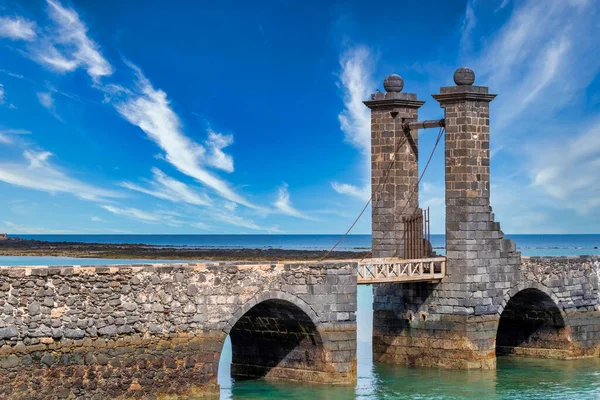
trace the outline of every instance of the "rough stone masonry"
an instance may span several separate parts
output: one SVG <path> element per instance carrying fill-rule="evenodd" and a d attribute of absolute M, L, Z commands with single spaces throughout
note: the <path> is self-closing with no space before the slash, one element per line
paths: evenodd
<path fill-rule="evenodd" d="M 469 68 L 460 68 L 454 75 L 456 86 L 442 87 L 439 94 L 433 95 L 445 112 L 445 183 L 447 276 L 439 283 L 380 284 L 374 287 L 374 319 L 373 348 L 375 361 L 414 365 L 459 368 L 495 368 L 496 353 L 568 358 L 582 356 L 598 356 L 600 349 L 600 319 L 598 285 L 599 258 L 522 258 L 512 241 L 505 238 L 490 206 L 490 118 L 489 105 L 496 95 L 489 94 L 487 87 L 473 85 L 476 76 Z M 418 206 L 418 200 L 413 198 L 403 215 L 394 215 L 418 180 L 418 131 L 402 131 L 402 123 L 417 118 L 417 110 L 424 102 L 416 100 L 416 95 L 398 93 L 402 86 L 398 84 L 386 93 L 376 93 L 365 103 L 372 111 L 372 140 L 373 190 L 381 177 L 382 164 L 396 158 L 392 174 L 394 178 L 374 192 L 373 221 L 374 245 L 382 243 L 372 251 L 376 257 L 403 256 L 399 217 L 411 215 Z M 412 139 L 394 155 L 395 143 L 405 135 Z M 389 240 L 375 240 L 387 234 L 391 235 Z"/>
<path fill-rule="evenodd" d="M 237 378 L 268 378 L 331 383 L 354 383 L 356 378 L 356 263 L 316 263 L 248 265 L 241 263 L 83 267 L 0 267 L 0 398 L 27 399 L 185 398 L 209 393 L 218 394 L 217 374 L 220 355 L 227 333 L 231 336 L 233 352 L 232 375 Z"/>

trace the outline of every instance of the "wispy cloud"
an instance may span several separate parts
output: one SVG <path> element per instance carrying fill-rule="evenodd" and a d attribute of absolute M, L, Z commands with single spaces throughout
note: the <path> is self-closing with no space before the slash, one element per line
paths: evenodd
<path fill-rule="evenodd" d="M 375 87 L 374 81 L 372 76 L 373 72 L 373 67 L 372 62 L 373 56 L 368 48 L 363 46 L 359 46 L 348 49 L 341 55 L 340 60 L 341 71 L 338 85 L 343 91 L 344 110 L 339 114 L 338 118 L 346 141 L 366 155 L 370 155 L 370 114 L 369 110 L 363 103 L 373 91 Z"/>
<path fill-rule="evenodd" d="M 51 111 L 54 111 L 54 100 L 51 93 L 49 92 L 38 92 L 37 95 L 39 101 L 42 106 L 47 109 Z"/>
<path fill-rule="evenodd" d="M 65 7 L 59 2 L 55 0 L 48 0 L 48 15 L 52 21 L 38 37 L 32 36 L 30 40 L 36 39 L 28 48 L 26 54 L 34 60 L 50 69 L 60 73 L 71 72 L 79 68 L 84 68 L 93 81 L 98 83 L 101 78 L 113 74 L 113 68 L 101 53 L 98 45 L 88 37 L 86 25 L 81 21 L 77 12 L 70 8 Z"/>
<path fill-rule="evenodd" d="M 0 231 L 5 232 L 13 234 L 57 234 L 76 233 L 75 231 L 51 229 L 40 227 L 27 226 L 9 221 L 2 221 L 0 224 Z"/>
<path fill-rule="evenodd" d="M 151 188 L 146 188 L 131 182 L 123 182 L 120 186 L 162 199 L 171 201 L 176 203 L 180 202 L 200 206 L 210 205 L 212 200 L 204 193 L 200 193 L 192 189 L 184 183 L 170 177 L 157 168 L 152 168 L 153 179 L 148 182 Z"/>
<path fill-rule="evenodd" d="M 510 0 L 502 0 L 500 4 L 496 9 L 495 12 L 497 12 L 505 8 L 510 2 Z"/>
<path fill-rule="evenodd" d="M 53 96 L 51 92 L 38 92 L 37 95 L 38 100 L 40 104 L 50 112 L 54 117 L 60 121 L 62 121 L 62 119 L 58 114 L 56 111 L 55 102 Z"/>
<path fill-rule="evenodd" d="M 336 192 L 359 198 L 364 200 L 370 198 L 370 162 L 371 132 L 370 111 L 363 103 L 375 89 L 373 74 L 374 69 L 372 52 L 366 46 L 357 46 L 345 50 L 340 57 L 340 64 L 341 68 L 338 85 L 342 89 L 343 95 L 344 108 L 338 116 L 340 127 L 344 134 L 345 141 L 360 151 L 364 157 L 361 180 L 365 182 L 361 188 L 354 184 L 333 182 L 332 187 Z"/>
<path fill-rule="evenodd" d="M 471 55 L 478 82 L 501 92 L 493 104 L 494 153 L 501 148 L 503 155 L 511 152 L 525 162 L 514 164 L 515 178 L 506 179 L 495 185 L 493 201 L 510 198 L 511 192 L 519 190 L 520 196 L 504 210 L 503 218 L 511 222 L 510 227 L 531 232 L 540 231 L 540 227 L 550 232 L 554 224 L 548 218 L 551 213 L 576 211 L 572 218 L 597 212 L 600 208 L 600 185 L 597 178 L 600 162 L 600 124 L 579 112 L 578 102 L 586 99 L 586 92 L 600 72 L 600 52 L 595 39 L 600 33 L 597 17 L 600 10 L 598 2 L 581 0 L 550 0 L 542 2 L 530 0 L 514 4 L 511 16 L 506 23 L 486 40 L 488 44 L 481 53 Z M 524 198 L 534 199 L 531 207 L 518 211 L 513 206 Z M 529 186 L 522 181 L 521 176 L 529 177 Z M 577 122 L 567 119 L 577 114 Z M 506 6 L 509 2 L 504 0 L 500 6 Z"/>
<path fill-rule="evenodd" d="M 120 115 L 132 124 L 137 126 L 145 132 L 149 138 L 159 146 L 164 152 L 164 159 L 173 165 L 181 172 L 197 180 L 213 190 L 224 198 L 250 208 L 259 209 L 258 207 L 234 191 L 228 183 L 206 170 L 205 165 L 229 168 L 227 158 L 219 157 L 218 152 L 230 142 L 219 134 L 208 140 L 212 143 L 214 157 L 205 157 L 206 153 L 205 147 L 186 136 L 179 118 L 170 106 L 166 93 L 159 89 L 155 89 L 137 66 L 130 65 L 136 73 L 138 79 L 137 84 L 137 93 L 128 97 L 125 101 L 118 102 L 115 106 Z M 234 168 L 232 162 L 230 168 Z"/>
<path fill-rule="evenodd" d="M 288 185 L 284 183 L 278 190 L 278 196 L 276 201 L 274 205 L 277 210 L 283 214 L 291 216 L 302 219 L 311 220 L 315 221 L 315 218 L 311 217 L 295 208 L 291 201 L 289 192 Z"/>
<path fill-rule="evenodd" d="M 121 197 L 120 194 L 113 191 L 99 188 L 69 176 L 59 168 L 50 163 L 49 159 L 53 154 L 46 151 L 39 151 L 27 150 L 22 154 L 26 162 L 18 163 L 0 163 L 0 181 L 15 185 L 53 194 L 58 193 L 67 193 L 82 199 L 96 201 L 104 201 L 107 199 Z"/>
<path fill-rule="evenodd" d="M 364 201 L 368 201 L 371 196 L 371 188 L 367 185 L 363 187 L 359 187 L 354 185 L 342 183 L 333 182 L 332 187 L 335 191 L 341 194 L 348 195 L 359 199 Z"/>
<path fill-rule="evenodd" d="M 478 82 L 487 84 L 492 88 L 503 88 L 502 94 L 495 102 L 495 129 L 502 131 L 513 121 L 527 111 L 530 118 L 553 112 L 569 105 L 576 93 L 590 84 L 600 68 L 600 59 L 595 38 L 600 31 L 595 16 L 598 11 L 595 2 L 575 0 L 551 0 L 542 2 L 529 0 L 516 7 L 507 23 L 488 40 L 489 45 L 479 54 L 471 56 L 475 71 L 478 75 Z"/>
<path fill-rule="evenodd" d="M 233 158 L 229 155 L 223 152 L 223 148 L 230 146 L 233 142 L 233 135 L 225 135 L 212 131 L 214 130 L 208 129 L 208 138 L 205 142 L 208 151 L 206 157 L 206 164 L 228 172 L 234 172 Z"/>
<path fill-rule="evenodd" d="M 0 84 L 0 105 L 4 104 L 5 102 L 5 92 L 3 84 Z"/>
<path fill-rule="evenodd" d="M 461 32 L 461 39 L 460 44 L 461 54 L 472 50 L 472 33 L 476 25 L 477 21 L 473 4 L 473 0 L 468 0 L 466 6 L 465 15 L 463 21 Z"/>
<path fill-rule="evenodd" d="M 14 40 L 20 40 L 31 41 L 36 38 L 36 31 L 35 33 L 36 26 L 35 22 L 30 21 L 20 17 L 16 17 L 12 18 L 8 17 L 0 17 L 0 38 L 6 38 Z"/>
<path fill-rule="evenodd" d="M 147 223 L 160 223 L 175 227 L 182 226 L 183 222 L 176 219 L 171 215 L 159 212 L 146 212 L 136 208 L 131 207 L 129 208 L 124 208 L 107 205 L 100 206 L 107 211 L 116 215 L 122 216 L 142 222 Z"/>
<path fill-rule="evenodd" d="M 145 181 L 150 187 L 144 187 L 131 182 L 123 182 L 120 186 L 180 205 L 188 205 L 189 209 L 179 216 L 181 223 L 206 231 L 211 227 L 205 221 L 219 222 L 238 227 L 264 232 L 276 232 L 276 228 L 263 226 L 246 217 L 239 215 L 237 203 L 230 201 L 215 202 L 204 193 L 199 192 L 182 182 L 168 176 L 158 169 L 152 168 L 153 179 Z M 133 210 L 128 207 L 121 210 Z M 198 221 L 199 217 L 203 217 L 203 221 Z"/>
<path fill-rule="evenodd" d="M 20 129 L 4 129 L 0 128 L 0 143 L 5 144 L 12 144 L 15 142 L 13 136 L 14 135 L 19 135 L 30 134 L 31 132 L 26 130 Z"/>
<path fill-rule="evenodd" d="M 529 155 L 532 160 L 531 170 L 532 186 L 540 188 L 562 208 L 570 208 L 581 214 L 588 214 L 593 211 L 600 212 L 600 182 L 598 175 L 600 168 L 600 122 L 596 121 L 587 131 L 575 136 L 571 136 L 570 140 L 560 143 L 545 143 L 530 149 Z"/>

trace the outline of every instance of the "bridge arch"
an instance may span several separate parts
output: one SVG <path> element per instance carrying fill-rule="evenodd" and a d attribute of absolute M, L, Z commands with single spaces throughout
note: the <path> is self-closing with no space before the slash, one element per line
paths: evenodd
<path fill-rule="evenodd" d="M 499 310 L 500 314 L 496 337 L 496 355 L 517 355 L 547 357 L 554 357 L 562 350 L 568 350 L 571 341 L 566 316 L 557 297 L 548 287 L 535 282 L 519 284 L 508 292 Z"/>
<path fill-rule="evenodd" d="M 224 330 L 230 336 L 232 352 L 231 377 L 237 380 L 264 378 L 303 380 L 308 376 L 312 376 L 325 369 L 325 352 L 322 338 L 318 328 L 318 318 L 313 309 L 300 298 L 281 291 L 268 291 L 257 295 L 237 310 L 228 323 Z"/>

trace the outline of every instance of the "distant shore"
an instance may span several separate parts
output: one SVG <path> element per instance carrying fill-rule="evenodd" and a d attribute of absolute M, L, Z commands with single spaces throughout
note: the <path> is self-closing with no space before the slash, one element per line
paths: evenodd
<path fill-rule="evenodd" d="M 293 250 L 270 248 L 265 249 L 251 248 L 206 248 L 163 246 L 140 244 L 115 244 L 72 242 L 54 242 L 34 240 L 9 239 L 0 240 L 0 256 L 32 256 L 55 257 L 92 258 L 121 259 L 184 260 L 200 260 L 229 261 L 239 260 L 256 261 L 296 261 L 317 260 L 323 257 L 327 251 L 319 250 Z M 326 258 L 332 260 L 358 258 L 366 255 L 366 251 L 357 252 L 349 251 L 334 251 Z"/>

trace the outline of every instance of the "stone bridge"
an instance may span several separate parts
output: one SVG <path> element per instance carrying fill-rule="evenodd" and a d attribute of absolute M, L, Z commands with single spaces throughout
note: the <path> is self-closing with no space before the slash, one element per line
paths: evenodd
<path fill-rule="evenodd" d="M 313 382 L 342 383 L 354 382 L 356 375 L 356 263 L 286 264 L 253 265 L 222 263 L 221 264 L 143 265 L 97 267 L 0 267 L 0 398 L 21 399 L 89 398 L 98 399 L 129 397 L 148 399 L 218 393 L 217 374 L 220 355 L 225 338 L 230 335 L 233 353 L 232 376 L 238 380 L 261 377 Z"/>
<path fill-rule="evenodd" d="M 19 399 L 90 398 L 186 398 L 217 391 L 217 368 L 224 341 L 229 334 L 232 344 L 232 376 L 238 379 L 267 378 L 333 384 L 355 383 L 356 375 L 356 284 L 374 284 L 373 349 L 375 361 L 421 366 L 494 369 L 497 354 L 560 358 L 598 357 L 600 350 L 600 257 L 522 257 L 511 240 L 505 238 L 490 206 L 489 105 L 494 97 L 486 87 L 474 86 L 474 72 L 461 67 L 455 75 L 455 86 L 444 87 L 434 97 L 445 111 L 445 145 L 446 257 L 430 254 L 426 259 L 406 260 L 403 221 L 418 212 L 418 132 L 414 128 L 422 102 L 413 94 L 402 93 L 403 82 L 399 76 L 386 77 L 385 93 L 377 93 L 365 104 L 372 110 L 373 260 L 324 262 L 257 264 L 237 263 L 91 267 L 0 267 L 0 398 Z M 419 243 L 418 248 L 429 249 L 429 243 Z"/>

